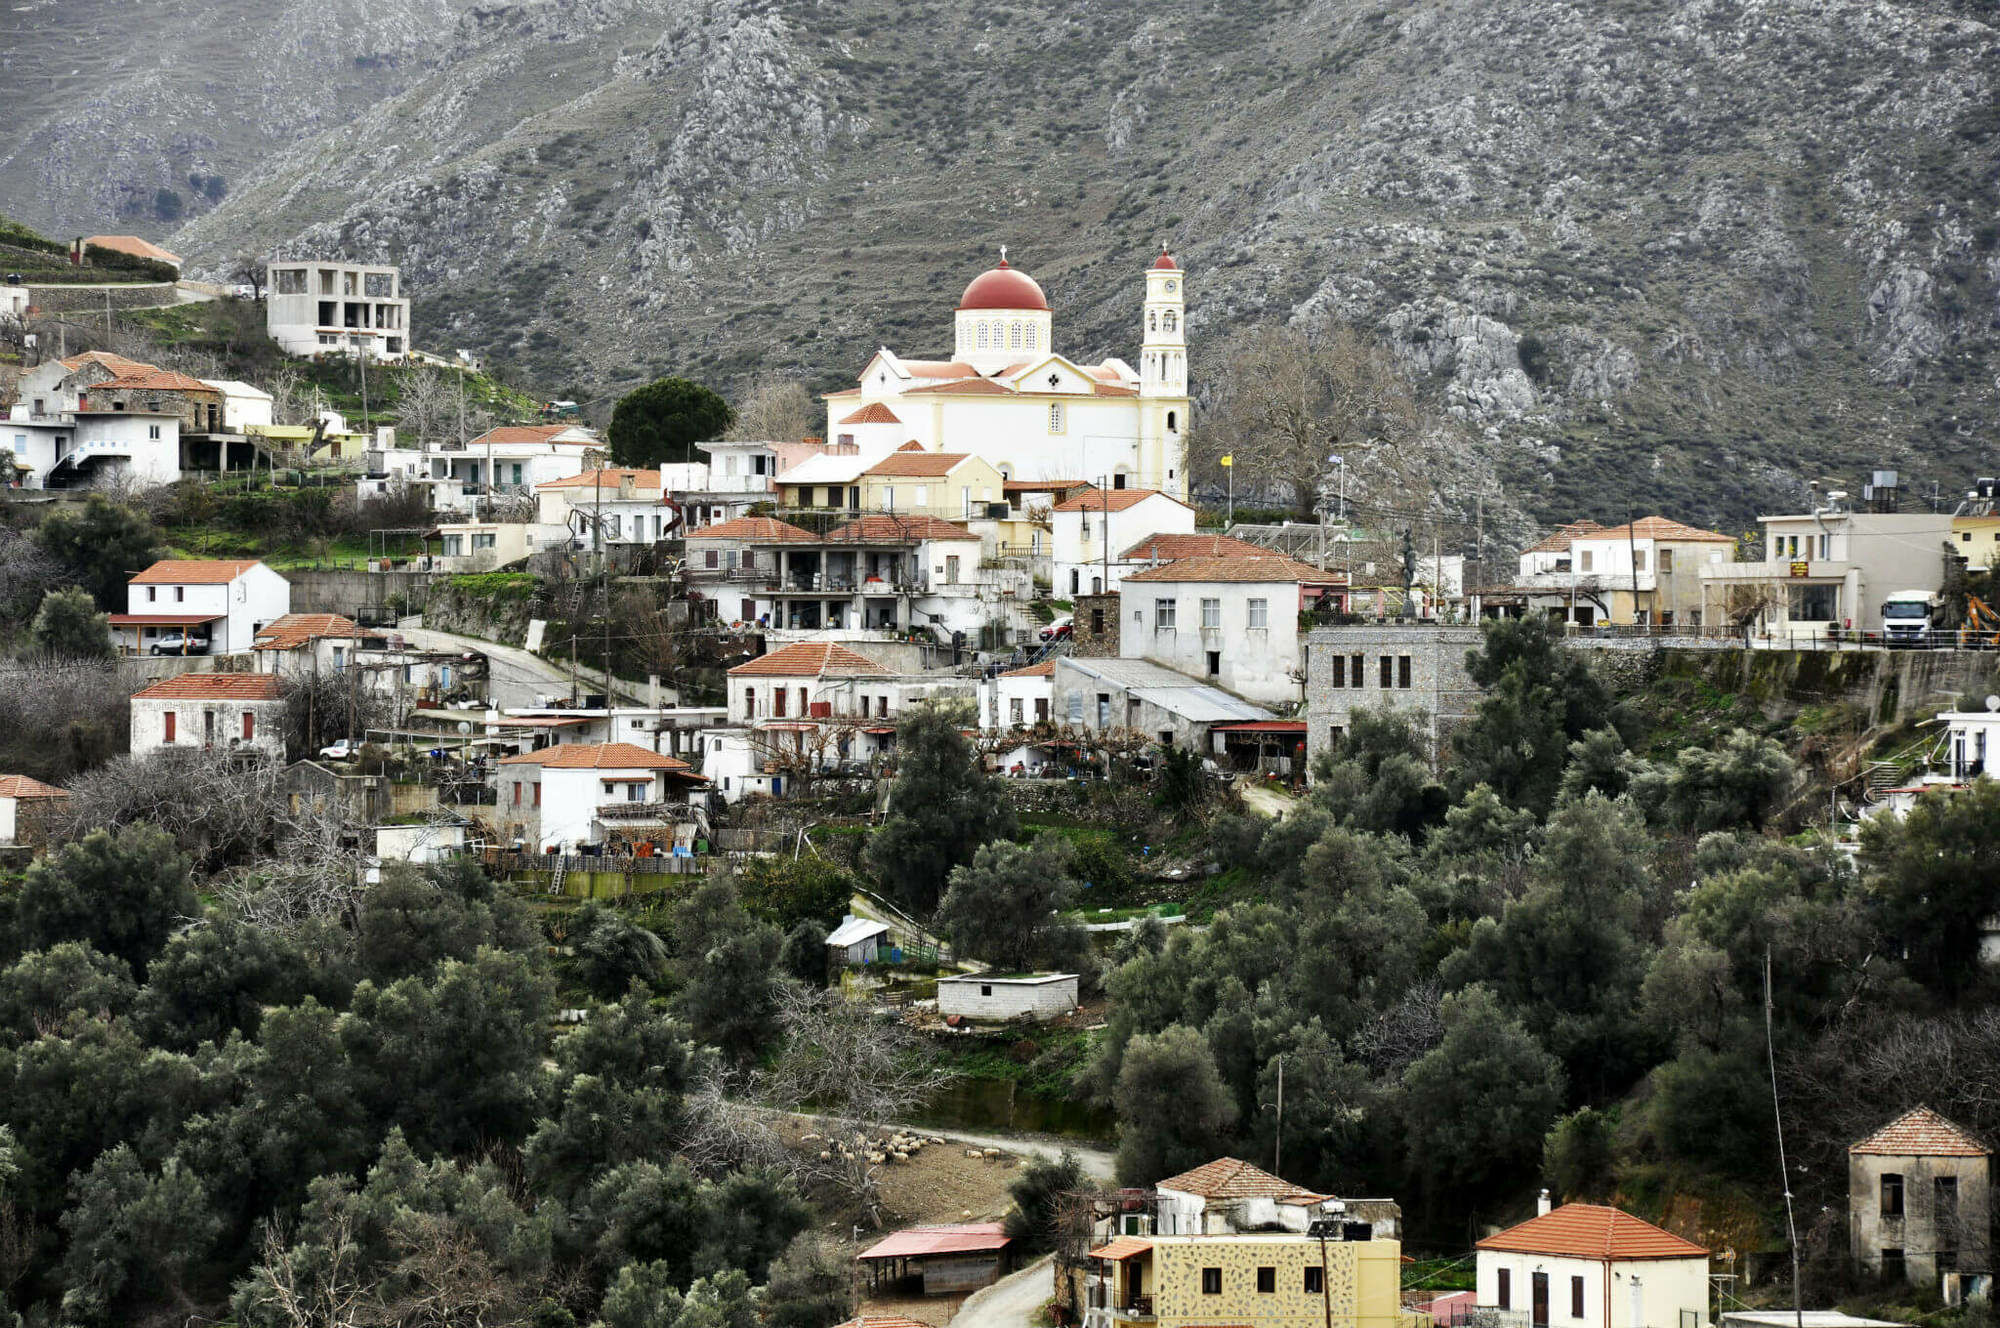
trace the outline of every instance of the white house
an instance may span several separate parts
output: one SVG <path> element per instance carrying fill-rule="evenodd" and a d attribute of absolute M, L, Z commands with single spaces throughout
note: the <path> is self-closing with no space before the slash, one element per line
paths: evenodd
<path fill-rule="evenodd" d="M 401 357 L 409 351 L 410 301 L 401 295 L 399 270 L 395 266 L 358 264 L 335 261 L 272 262 L 266 271 L 267 332 L 288 354 L 306 356 L 332 353 L 382 359 Z"/>
<path fill-rule="evenodd" d="M 223 432 L 242 435 L 253 427 L 270 428 L 273 424 L 273 395 L 247 383 L 233 380 L 201 380 L 221 394 L 223 398 Z"/>
<path fill-rule="evenodd" d="M 1700 586 L 1707 622 L 1738 621 L 1775 635 L 1809 640 L 1831 629 L 1882 631 L 1881 604 L 1887 597 L 1908 589 L 1935 592 L 1942 587 L 1944 546 L 1954 543 L 1954 517 L 1950 514 L 1830 511 L 1758 518 L 1764 527 L 1765 559 L 1761 562 L 1720 561 L 1700 567 Z"/>
<path fill-rule="evenodd" d="M 979 711 L 981 727 L 989 732 L 1001 733 L 1052 721 L 1054 661 L 1043 662 L 996 674 L 979 686 Z"/>
<path fill-rule="evenodd" d="M 23 775 L 0 775 L 0 845 L 39 843 L 44 838 L 46 816 L 68 798 L 68 792 Z"/>
<path fill-rule="evenodd" d="M 1550 1211 L 1545 1190 L 1537 1217 L 1476 1242 L 1478 1306 L 1529 1316 L 1530 1323 L 1556 1328 L 1674 1328 L 1709 1323 L 1708 1250 L 1616 1208 L 1590 1204 L 1567 1204 Z"/>
<path fill-rule="evenodd" d="M 666 497 L 666 476 L 661 469 L 596 468 L 535 485 L 538 511 L 534 536 L 537 547 L 561 546 L 567 540 L 586 550 L 599 541 L 606 549 L 624 546 L 646 546 L 677 535 L 681 517 Z M 705 473 L 706 467 L 670 467 L 676 480 L 690 480 L 689 469 Z"/>
<path fill-rule="evenodd" d="M 232 654 L 252 650 L 258 631 L 290 612 L 290 583 L 259 560 L 161 560 L 129 580 L 127 612 L 108 616 L 116 644 L 130 653 L 180 653 L 161 644 L 177 636 L 217 654 Z"/>
<path fill-rule="evenodd" d="M 1104 481 L 1114 488 L 1150 488 L 1186 496 L 1185 433 L 1189 419 L 1184 273 L 1165 251 L 1144 271 L 1139 368 L 1114 357 L 1088 365 L 1057 352 L 1052 309 L 1038 282 L 1005 260 L 968 283 L 954 312 L 954 346 L 949 360 L 906 359 L 885 347 L 876 350 L 858 376 L 856 388 L 827 395 L 827 439 L 848 439 L 865 450 L 916 439 L 927 451 L 980 455 L 1010 480 Z"/>
<path fill-rule="evenodd" d="M 1193 534 L 1196 513 L 1187 503 L 1159 491 L 1128 488 L 1109 490 L 1092 489 L 1055 504 L 1051 510 L 1051 556 L 1056 594 L 1069 597 L 1115 590 L 1127 567 L 1122 566 L 1122 552 L 1155 534 Z"/>
<path fill-rule="evenodd" d="M 1346 582 L 1344 576 L 1283 558 L 1194 557 L 1127 574 L 1121 590 L 1120 655 L 1127 659 L 1147 659 L 1258 702 L 1283 703 L 1302 700 L 1303 662 L 1299 624 L 1301 611 Z"/>
<path fill-rule="evenodd" d="M 439 570 L 458 572 L 489 571 L 527 558 L 532 550 L 533 536 L 527 523 L 490 520 L 466 520 L 440 523 L 436 528 L 439 553 L 433 556 L 432 566 Z"/>
<path fill-rule="evenodd" d="M 494 815 L 508 835 L 536 846 L 566 849 L 579 845 L 646 840 L 686 847 L 696 820 L 686 803 L 708 781 L 681 760 L 628 743 L 575 744 L 555 746 L 503 758 L 498 764 L 498 800 Z"/>
<path fill-rule="evenodd" d="M 593 431 L 578 425 L 500 425 L 461 445 L 454 443 L 433 445 L 416 454 L 407 482 L 426 485 L 433 511 L 470 511 L 484 496 L 533 496 L 539 484 L 578 475 L 602 454 L 604 444 Z M 400 452 L 384 457 L 392 470 L 405 455 Z"/>
<path fill-rule="evenodd" d="M 338 614 L 286 614 L 259 629 L 253 641 L 257 671 L 278 674 L 307 674 L 317 671 L 338 672 L 350 663 L 362 634 L 356 622 Z"/>
<path fill-rule="evenodd" d="M 1009 975 L 979 974 L 943 977 L 937 981 L 939 1013 L 946 1017 L 956 1016 L 978 1022 L 1004 1022 L 1026 1018 L 1043 1023 L 1062 1017 L 1076 1008 L 1078 997 L 1078 978 L 1075 974 L 1037 973 Z"/>
<path fill-rule="evenodd" d="M 0 426 L 0 447 L 13 453 L 16 474 L 0 482 L 30 489 L 86 488 L 128 483 L 147 486 L 174 482 L 180 478 L 180 418 L 171 412 L 94 410 L 74 413 L 35 415 L 19 404 Z"/>
<path fill-rule="evenodd" d="M 277 760 L 284 756 L 283 719 L 285 704 L 278 675 L 263 673 L 189 673 L 155 682 L 131 696 L 130 750 L 135 756 L 166 749 L 255 752 Z"/>

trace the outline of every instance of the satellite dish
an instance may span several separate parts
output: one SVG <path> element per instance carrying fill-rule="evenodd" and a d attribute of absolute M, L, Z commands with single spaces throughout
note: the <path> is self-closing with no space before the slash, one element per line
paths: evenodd
<path fill-rule="evenodd" d="M 1990 712 L 2000 712 L 2000 695 L 1988 695 L 1984 700 L 1985 708 Z"/>
<path fill-rule="evenodd" d="M 462 735 L 470 734 L 472 730 L 472 726 L 470 722 L 461 720 L 457 725 L 457 731 Z"/>

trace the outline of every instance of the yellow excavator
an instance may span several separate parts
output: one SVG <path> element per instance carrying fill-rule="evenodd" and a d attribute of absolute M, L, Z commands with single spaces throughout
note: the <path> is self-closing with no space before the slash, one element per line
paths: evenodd
<path fill-rule="evenodd" d="M 2000 612 L 1976 596 L 1968 596 L 1966 621 L 1964 630 L 1968 637 L 1966 644 L 1987 648 L 2000 648 Z"/>

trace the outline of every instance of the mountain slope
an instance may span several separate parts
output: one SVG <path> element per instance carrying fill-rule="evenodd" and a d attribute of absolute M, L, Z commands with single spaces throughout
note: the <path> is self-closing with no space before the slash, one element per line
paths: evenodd
<path fill-rule="evenodd" d="M 768 366 L 837 386 L 880 341 L 917 354 L 944 348 L 957 289 L 1004 243 L 1050 290 L 1060 346 L 1087 357 L 1136 349 L 1140 266 L 1163 238 L 1189 267 L 1196 390 L 1214 391 L 1230 337 L 1254 321 L 1335 313 L 1375 327 L 1422 376 L 1428 391 L 1484 433 L 1479 457 L 1542 519 L 1665 507 L 1688 519 L 1735 527 L 1762 505 L 1797 502 L 1805 478 L 1893 465 L 1918 487 L 1963 485 L 1994 422 L 2000 280 L 2000 63 L 1991 7 L 1931 0 L 1820 0 L 1279 2 L 1026 0 L 986 7 L 803 0 L 537 0 L 464 16 L 411 90 L 270 158 L 256 178 L 173 238 L 199 265 L 251 245 L 399 260 L 419 301 L 420 342 L 485 349 L 587 399 L 663 370 L 692 371 L 734 388 Z"/>

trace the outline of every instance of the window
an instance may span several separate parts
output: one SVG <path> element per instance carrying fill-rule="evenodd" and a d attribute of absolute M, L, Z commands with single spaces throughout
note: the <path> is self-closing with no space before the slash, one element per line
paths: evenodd
<path fill-rule="evenodd" d="M 980 991 L 981 997 L 990 997 L 992 994 L 992 986 L 989 984 L 982 984 Z"/>
<path fill-rule="evenodd" d="M 745 718 L 754 718 L 756 714 L 756 693 L 754 688 L 746 688 L 744 692 L 744 699 L 745 703 L 744 712 Z"/>
<path fill-rule="evenodd" d="M 280 269 L 275 274 L 275 293 L 282 295 L 306 293 L 307 286 L 305 269 Z"/>
<path fill-rule="evenodd" d="M 163 742 L 169 744 L 175 743 L 177 735 L 177 713 L 169 709 L 163 716 Z"/>
<path fill-rule="evenodd" d="M 1039 338 L 1038 327 L 1032 323 L 1027 327 L 1026 336 L 1026 349 L 1033 350 L 1038 348 Z"/>
<path fill-rule="evenodd" d="M 755 554 L 753 550 L 746 549 L 742 551 L 741 560 L 742 567 L 747 570 L 755 567 Z"/>
<path fill-rule="evenodd" d="M 1795 585 L 1790 587 L 1790 619 L 1794 621 L 1831 622 L 1838 618 L 1838 585 Z"/>
<path fill-rule="evenodd" d="M 705 552 L 704 562 L 707 569 L 714 570 L 718 568 L 719 558 L 719 552 L 714 549 L 710 549 Z"/>
<path fill-rule="evenodd" d="M 1010 349 L 1020 349 L 1023 344 L 1023 327 L 1018 321 L 1010 325 Z"/>
<path fill-rule="evenodd" d="M 1170 599 L 1155 599 L 1155 631 L 1174 630 L 1176 626 L 1177 601 Z"/>
<path fill-rule="evenodd" d="M 364 295 L 373 298 L 390 298 L 394 297 L 393 274 L 387 273 L 364 273 L 363 278 Z"/>
<path fill-rule="evenodd" d="M 150 440 L 158 440 L 161 436 L 161 426 L 157 424 L 148 425 L 148 436 Z"/>
<path fill-rule="evenodd" d="M 1378 657 L 1378 684 L 1381 689 L 1388 689 L 1392 687 L 1392 673 L 1394 656 L 1382 655 Z"/>
<path fill-rule="evenodd" d="M 1904 1213 L 1904 1191 L 1903 1176 L 1898 1173 L 1884 1173 L 1880 1180 L 1880 1217 L 1901 1217 Z"/>
<path fill-rule="evenodd" d="M 1398 657 L 1397 674 L 1397 686 L 1402 689 L 1409 689 L 1412 685 L 1412 657 L 1408 655 L 1402 655 Z"/>
<path fill-rule="evenodd" d="M 1012 726 L 1020 728 L 1023 724 L 1023 698 L 1016 697 L 1010 699 L 1009 708 L 1010 721 Z"/>
<path fill-rule="evenodd" d="M 1498 1308 L 1505 1310 L 1511 1308 L 1511 1269 L 1502 1268 L 1497 1271 L 1497 1284 L 1496 1297 Z"/>
<path fill-rule="evenodd" d="M 1364 658 L 1362 654 L 1356 653 L 1349 657 L 1350 675 L 1349 688 L 1360 689 L 1364 684 Z"/>
<path fill-rule="evenodd" d="M 1333 663 L 1330 673 L 1330 686 L 1334 689 L 1344 689 L 1347 669 L 1345 657 L 1335 655 L 1333 659 Z"/>
<path fill-rule="evenodd" d="M 542 804 L 542 787 L 538 782 L 532 786 L 532 803 L 534 807 L 539 808 Z"/>
<path fill-rule="evenodd" d="M 1219 597 L 1204 597 L 1201 601 L 1201 625 L 1203 629 L 1218 631 L 1221 627 L 1221 606 Z"/>
<path fill-rule="evenodd" d="M 1635 572 L 1647 572 L 1647 551 L 1635 549 L 1632 554 Z"/>
<path fill-rule="evenodd" d="M 1220 675 L 1221 651 L 1211 650 L 1206 652 L 1207 675 L 1213 677 Z"/>
<path fill-rule="evenodd" d="M 1956 1232 L 1953 1226 L 1958 1218 L 1958 1182 L 1955 1176 L 1939 1176 L 1934 1179 L 1934 1220 L 1937 1225 L 1942 1246 L 1946 1248 L 1956 1247 Z"/>
<path fill-rule="evenodd" d="M 1572 1318 L 1581 1319 L 1585 1317 L 1585 1279 L 1580 1276 L 1571 1276 L 1570 1313 Z"/>
<path fill-rule="evenodd" d="M 1884 1279 L 1895 1281 L 1905 1280 L 1906 1276 L 1904 1253 L 1902 1248 L 1885 1247 L 1881 1253 L 1881 1273 Z"/>
<path fill-rule="evenodd" d="M 1671 575 L 1674 570 L 1674 550 L 1670 548 L 1663 548 L 1658 550 L 1658 572 L 1663 575 Z"/>
<path fill-rule="evenodd" d="M 147 602 L 154 602 L 156 598 L 156 588 L 149 585 L 146 589 L 146 598 Z"/>
<path fill-rule="evenodd" d="M 1258 1266 L 1256 1275 L 1257 1283 L 1257 1291 L 1262 1294 L 1271 1294 L 1276 1292 L 1276 1270 L 1274 1266 Z"/>
<path fill-rule="evenodd" d="M 1064 432 L 1064 426 L 1063 407 L 1061 403 L 1051 403 L 1049 407 L 1048 430 L 1049 434 L 1060 434 Z"/>
<path fill-rule="evenodd" d="M 1094 606 L 1091 610 L 1091 630 L 1095 633 L 1102 634 L 1105 628 L 1104 608 Z"/>
<path fill-rule="evenodd" d="M 177 602 L 183 602 L 185 598 L 185 588 L 177 585 L 174 589 L 174 600 Z"/>
<path fill-rule="evenodd" d="M 1268 600 L 1261 598 L 1252 598 L 1247 601 L 1247 626 L 1252 630 L 1268 629 Z"/>
<path fill-rule="evenodd" d="M 516 781 L 513 785 L 512 804 L 518 808 L 522 803 L 522 784 Z"/>
<path fill-rule="evenodd" d="M 1594 571 L 1594 551 L 1586 549 L 1578 552 L 1579 571 L 1587 573 Z"/>
<path fill-rule="evenodd" d="M 482 549 L 491 549 L 495 547 L 497 536 L 493 533 L 473 533 L 472 538 L 472 548 L 476 551 Z M 614 518 L 614 537 L 616 533 L 616 527 Z"/>
<path fill-rule="evenodd" d="M 1308 1266 L 1303 1269 L 1303 1279 L 1302 1288 L 1305 1294 L 1318 1295 L 1323 1293 L 1323 1270 L 1316 1266 Z"/>
<path fill-rule="evenodd" d="M 976 341 L 977 348 L 982 350 L 988 348 L 989 336 L 987 325 L 982 322 L 977 326 Z"/>
<path fill-rule="evenodd" d="M 1202 1295 L 1220 1295 L 1222 1291 L 1222 1271 L 1220 1267 L 1203 1267 L 1201 1274 Z"/>

